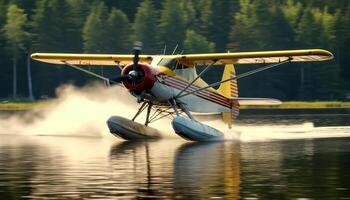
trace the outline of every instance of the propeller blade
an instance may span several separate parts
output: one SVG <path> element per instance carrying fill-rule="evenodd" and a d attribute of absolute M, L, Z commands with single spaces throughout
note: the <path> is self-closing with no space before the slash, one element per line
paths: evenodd
<path fill-rule="evenodd" d="M 134 44 L 134 53 L 133 66 L 133 70 L 136 71 L 138 66 L 139 59 L 139 55 L 142 49 L 142 44 L 143 46 L 142 42 L 138 41 L 135 41 Z"/>
<path fill-rule="evenodd" d="M 126 80 L 130 80 L 130 79 L 129 75 L 121 75 L 110 79 L 110 83 L 114 84 L 112 83 L 114 82 L 115 83 L 119 83 Z"/>

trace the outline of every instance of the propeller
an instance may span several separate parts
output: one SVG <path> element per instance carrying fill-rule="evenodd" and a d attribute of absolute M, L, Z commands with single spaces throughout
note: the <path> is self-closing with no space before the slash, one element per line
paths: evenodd
<path fill-rule="evenodd" d="M 134 44 L 134 51 L 133 66 L 133 70 L 131 70 L 128 74 L 129 76 L 132 80 L 133 85 L 134 85 L 137 79 L 142 75 L 139 71 L 138 69 L 139 55 L 142 49 L 142 42 L 138 41 L 135 41 Z"/>
<path fill-rule="evenodd" d="M 132 84 L 133 86 L 141 77 L 142 79 L 142 74 L 139 69 L 138 65 L 139 61 L 139 55 L 142 49 L 142 42 L 138 41 L 135 41 L 133 50 L 134 50 L 133 66 L 132 70 L 127 73 L 129 74 L 121 75 L 119 76 L 111 79 L 112 82 L 116 82 L 119 83 L 123 81 L 130 81 Z"/>

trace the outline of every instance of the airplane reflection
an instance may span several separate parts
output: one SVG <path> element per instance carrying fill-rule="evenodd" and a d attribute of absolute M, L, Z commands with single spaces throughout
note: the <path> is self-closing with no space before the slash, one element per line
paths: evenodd
<path fill-rule="evenodd" d="M 114 171 L 114 180 L 128 180 L 137 188 L 135 192 L 142 196 L 150 197 L 154 195 L 181 199 L 196 198 L 200 197 L 205 199 L 220 196 L 230 197 L 232 199 L 239 198 L 240 172 L 240 144 L 231 142 L 211 143 L 188 143 L 168 141 L 159 141 L 155 142 L 124 142 L 118 143 L 111 148 L 110 153 L 110 162 Z"/>
<path fill-rule="evenodd" d="M 185 198 L 194 198 L 207 199 L 222 196 L 228 197 L 231 199 L 239 199 L 240 171 L 240 144 L 231 142 L 217 142 L 215 143 L 188 143 L 181 146 L 177 151 L 174 163 L 174 187 L 177 192 L 183 194 Z"/>

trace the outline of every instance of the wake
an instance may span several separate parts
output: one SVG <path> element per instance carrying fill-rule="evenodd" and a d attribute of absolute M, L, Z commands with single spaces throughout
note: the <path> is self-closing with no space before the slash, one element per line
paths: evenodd
<path fill-rule="evenodd" d="M 17 113 L 0 119 L 0 134 L 23 135 L 66 136 L 93 137 L 108 137 L 117 138 L 111 135 L 106 124 L 106 120 L 111 116 L 116 115 L 131 119 L 136 112 L 139 106 L 135 98 L 128 93 L 125 89 L 118 87 L 113 87 L 107 88 L 102 85 L 97 84 L 93 84 L 82 88 L 78 88 L 71 85 L 64 85 L 57 89 L 57 98 L 49 101 L 43 108 L 36 108 L 25 113 Z M 257 125 L 234 125 L 230 130 L 221 120 L 212 120 L 203 123 L 218 129 L 225 134 L 225 140 L 231 140 L 243 142 L 251 142 L 276 140 L 299 139 L 325 138 L 336 137 L 350 137 L 350 127 L 314 127 L 313 123 L 308 123 L 292 125 Z M 181 138 L 174 133 L 171 124 L 171 119 L 163 119 L 149 125 L 161 131 L 163 138 Z M 142 115 L 136 120 L 139 122 L 144 122 L 146 116 Z"/>

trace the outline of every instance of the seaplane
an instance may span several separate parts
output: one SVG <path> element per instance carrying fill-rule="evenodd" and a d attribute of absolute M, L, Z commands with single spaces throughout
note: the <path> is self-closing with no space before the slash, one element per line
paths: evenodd
<path fill-rule="evenodd" d="M 113 84 L 119 85 L 129 91 L 140 105 L 138 110 L 132 119 L 112 115 L 107 121 L 108 128 L 112 134 L 126 140 L 140 140 L 161 138 L 160 131 L 150 126 L 151 123 L 166 117 L 171 118 L 171 122 L 174 132 L 186 140 L 195 141 L 215 141 L 224 139 L 224 133 L 215 128 L 200 122 L 194 115 L 208 115 L 216 114 L 231 128 L 239 113 L 240 105 L 271 105 L 282 104 L 278 99 L 240 97 L 238 93 L 237 80 L 289 63 L 300 62 L 310 62 L 331 60 L 334 56 L 331 52 L 320 49 L 312 49 L 294 50 L 223 53 L 190 54 L 152 55 L 141 55 L 142 42 L 134 42 L 133 54 L 81 54 L 59 53 L 34 53 L 30 56 L 34 60 L 52 64 L 65 65 L 81 71 L 104 81 L 109 86 Z M 115 67 L 120 68 L 121 72 L 118 76 L 111 78 L 90 71 L 86 66 L 92 67 L 97 66 Z M 207 83 L 203 77 L 210 69 L 219 67 L 223 68 L 222 80 L 212 83 Z M 236 74 L 235 65 L 245 65 L 248 64 L 261 64 L 259 68 L 240 74 Z M 146 119 L 144 123 L 135 122 L 141 113 L 145 113 Z M 204 69 L 198 73 L 196 69 L 200 66 Z"/>

